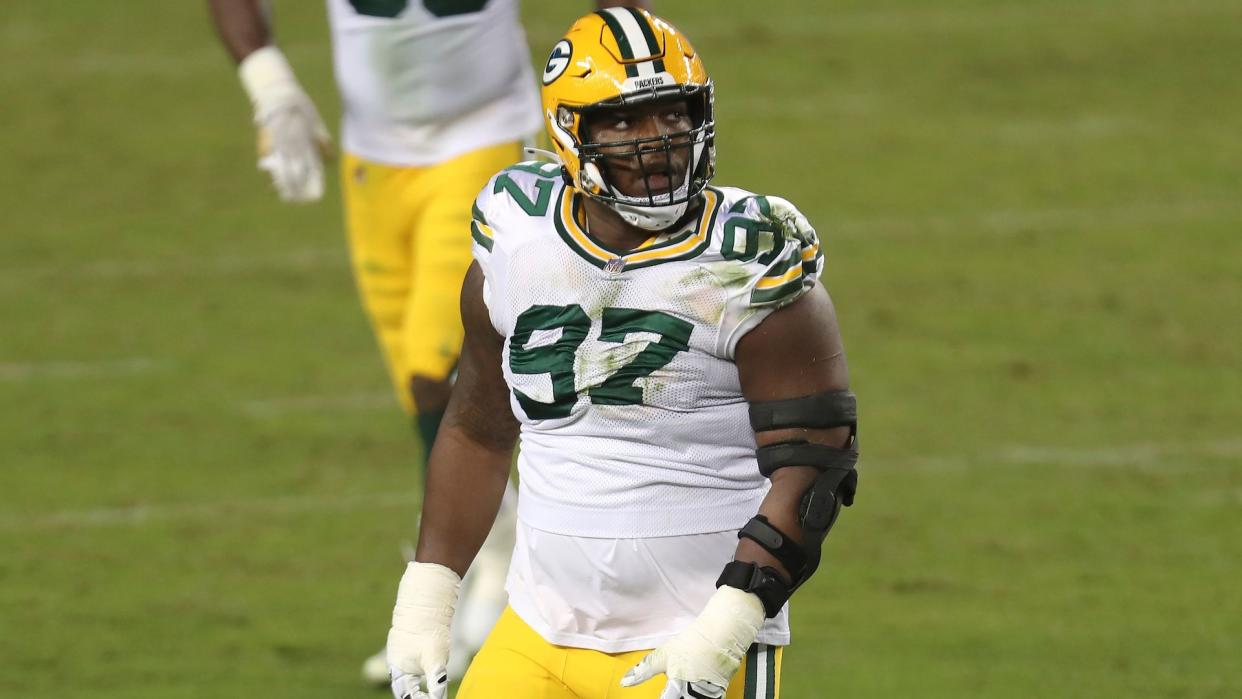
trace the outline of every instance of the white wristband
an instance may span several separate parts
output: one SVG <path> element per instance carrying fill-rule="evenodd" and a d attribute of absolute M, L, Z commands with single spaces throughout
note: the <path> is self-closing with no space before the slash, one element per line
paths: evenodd
<path fill-rule="evenodd" d="M 409 562 L 400 583 L 393 618 L 393 627 L 403 628 L 407 625 L 417 628 L 426 621 L 430 620 L 444 624 L 446 628 L 451 621 L 460 591 L 461 579 L 454 571 L 440 564 Z"/>
<path fill-rule="evenodd" d="M 279 48 L 269 45 L 252 52 L 240 63 L 238 71 L 241 82 L 253 105 L 258 105 L 264 100 L 283 93 L 301 90 L 292 68 Z"/>

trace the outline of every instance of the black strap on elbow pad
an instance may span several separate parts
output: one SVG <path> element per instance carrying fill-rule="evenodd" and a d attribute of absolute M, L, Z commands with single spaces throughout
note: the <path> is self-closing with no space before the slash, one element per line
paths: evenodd
<path fill-rule="evenodd" d="M 846 446 L 840 448 L 817 444 L 801 440 L 794 440 L 767 445 L 756 450 L 760 473 L 769 478 L 780 468 L 788 466 L 811 466 L 824 473 L 837 471 L 836 483 L 845 482 L 846 486 L 841 493 L 841 504 L 848 506 L 852 504 L 856 488 L 857 477 L 854 471 L 859 455 L 857 435 L 857 401 L 854 393 L 842 390 L 825 392 L 792 399 L 750 402 L 750 422 L 756 432 L 793 428 L 817 429 L 848 426 L 850 430 Z"/>
<path fill-rule="evenodd" d="M 853 470 L 830 470 L 823 470 L 801 498 L 797 514 L 797 521 L 802 530 L 802 542 L 796 541 L 776 527 L 762 514 L 756 515 L 739 531 L 738 537 L 752 540 L 774 557 L 789 574 L 789 582 L 781 581 L 784 594 L 781 604 L 815 573 L 821 562 L 823 541 L 834 524 L 843 506 L 853 498 L 857 482 L 857 473 Z M 770 602 L 761 595 L 767 608 Z M 777 569 L 765 568 L 775 574 Z M 741 587 L 748 591 L 759 591 Z"/>
<path fill-rule="evenodd" d="M 815 468 L 821 472 L 815 490 L 822 490 L 828 486 L 835 494 L 840 485 L 840 503 L 845 506 L 852 506 L 857 487 L 857 473 L 855 469 L 859 456 L 858 440 L 853 437 L 845 448 L 832 447 L 801 441 L 777 443 L 761 447 L 757 450 L 759 469 L 764 476 L 770 478 L 776 470 L 789 466 L 806 466 Z"/>
<path fill-rule="evenodd" d="M 769 479 L 778 468 L 789 466 L 810 466 L 822 471 L 831 470 L 850 471 L 855 468 L 859 454 L 856 439 L 851 439 L 847 447 L 834 447 L 803 441 L 781 442 L 764 446 L 756 450 L 760 473 Z"/>
<path fill-rule="evenodd" d="M 764 515 L 760 514 L 752 518 L 738 533 L 738 537 L 752 540 L 769 553 L 784 567 L 794 581 L 800 580 L 807 569 L 807 557 L 799 544 L 773 525 Z"/>
<path fill-rule="evenodd" d="M 793 591 L 780 575 L 777 570 L 771 567 L 761 567 L 752 562 L 732 561 L 725 566 L 716 583 L 716 587 L 728 586 L 755 594 L 763 604 L 766 618 L 772 618 L 776 616 L 791 596 Z"/>
<path fill-rule="evenodd" d="M 857 403 L 855 394 L 847 390 L 828 391 L 797 398 L 766 401 L 754 401 L 749 404 L 750 424 L 756 432 L 788 428 L 827 428 L 847 426 L 857 428 Z"/>

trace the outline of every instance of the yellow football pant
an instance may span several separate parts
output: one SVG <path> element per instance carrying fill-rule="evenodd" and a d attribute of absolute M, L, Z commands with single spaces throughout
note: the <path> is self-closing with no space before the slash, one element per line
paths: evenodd
<path fill-rule="evenodd" d="M 409 389 L 411 377 L 419 376 L 438 381 L 447 380 L 456 364 L 464 336 L 458 301 L 463 278 L 471 260 L 470 210 L 475 197 L 493 174 L 521 159 L 521 143 L 514 142 L 477 150 L 439 164 L 425 167 L 395 167 L 373 163 L 347 153 L 342 156 L 341 171 L 348 237 L 354 274 L 364 306 L 382 350 L 395 391 L 405 410 L 412 415 L 416 409 Z"/>
<path fill-rule="evenodd" d="M 662 674 L 637 687 L 622 688 L 619 683 L 622 676 L 649 652 L 645 650 L 611 654 L 585 649 L 556 646 L 548 643 L 518 617 L 511 608 L 506 608 L 484 645 L 472 662 L 457 694 L 457 699 L 658 699 L 668 680 Z M 782 647 L 754 644 L 726 692 L 726 699 L 779 699 Z"/>

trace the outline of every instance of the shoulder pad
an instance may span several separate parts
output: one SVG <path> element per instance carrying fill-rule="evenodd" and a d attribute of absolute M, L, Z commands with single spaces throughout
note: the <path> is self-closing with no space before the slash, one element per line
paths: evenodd
<path fill-rule="evenodd" d="M 509 166 L 492 177 L 476 198 L 472 210 L 472 220 L 471 232 L 475 243 L 490 252 L 494 244 L 496 230 L 505 228 L 505 222 L 514 217 L 521 219 L 546 216 L 553 205 L 556 193 L 563 184 L 560 165 L 541 161 L 526 161 Z"/>
<path fill-rule="evenodd" d="M 506 214 L 534 217 L 541 217 L 547 215 L 553 200 L 553 194 L 563 185 L 560 166 L 552 163 L 532 161 L 513 164 L 493 177 L 480 195 L 481 208 L 484 213 L 501 215 Z"/>
<path fill-rule="evenodd" d="M 755 195 L 738 191 L 745 196 L 734 201 L 722 215 L 720 253 L 725 259 L 735 261 L 744 267 L 751 282 L 748 305 L 779 307 L 792 302 L 813 285 L 822 271 L 823 257 L 816 231 L 802 214 L 788 201 L 780 197 Z"/>

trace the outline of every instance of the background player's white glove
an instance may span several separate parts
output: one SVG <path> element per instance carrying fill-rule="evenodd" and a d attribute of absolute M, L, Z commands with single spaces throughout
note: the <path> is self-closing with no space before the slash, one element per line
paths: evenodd
<path fill-rule="evenodd" d="M 324 190 L 323 159 L 330 150 L 330 136 L 312 101 L 298 82 L 289 64 L 279 49 L 273 46 L 267 46 L 251 53 L 239 65 L 239 75 L 254 108 L 254 118 L 258 133 L 258 168 L 269 173 L 281 200 L 295 202 L 308 202 L 320 199 Z"/>
<path fill-rule="evenodd" d="M 447 567 L 438 564 L 409 562 L 400 583 L 387 643 L 387 658 L 390 669 L 392 689 L 395 699 L 445 699 L 448 690 L 447 667 L 450 639 L 450 628 L 461 585 L 460 577 Z M 426 691 L 421 689 L 425 681 Z"/>
<path fill-rule="evenodd" d="M 667 674 L 668 682 L 659 699 L 717 699 L 723 696 L 745 653 L 754 641 L 765 617 L 763 605 L 756 595 L 723 585 L 714 594 L 701 614 L 681 633 L 650 653 L 622 678 L 621 685 L 627 688 L 642 683 L 661 673 Z"/>

